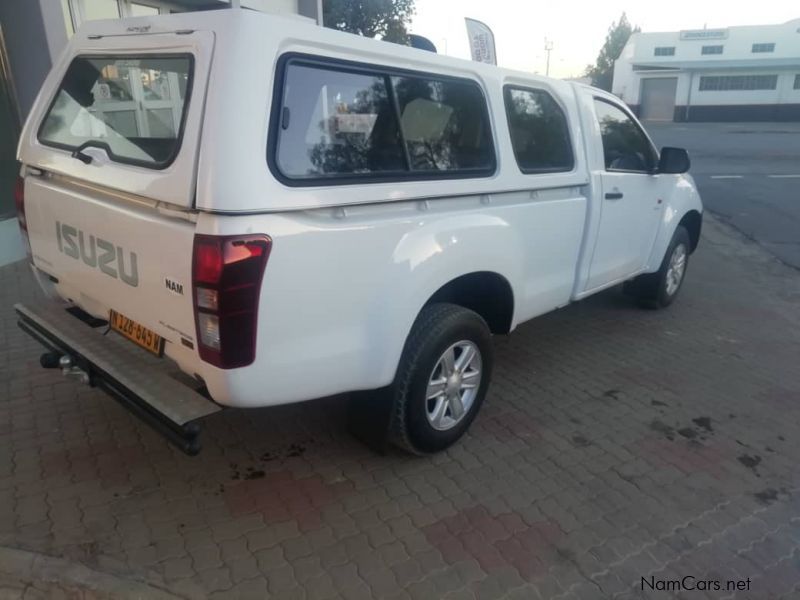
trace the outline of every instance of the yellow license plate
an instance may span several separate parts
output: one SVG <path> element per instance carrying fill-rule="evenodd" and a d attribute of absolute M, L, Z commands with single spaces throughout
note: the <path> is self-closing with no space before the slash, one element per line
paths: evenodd
<path fill-rule="evenodd" d="M 139 346 L 158 356 L 162 354 L 164 345 L 163 338 L 152 331 L 141 325 L 129 318 L 111 309 L 109 320 L 110 328 L 122 335 Z"/>

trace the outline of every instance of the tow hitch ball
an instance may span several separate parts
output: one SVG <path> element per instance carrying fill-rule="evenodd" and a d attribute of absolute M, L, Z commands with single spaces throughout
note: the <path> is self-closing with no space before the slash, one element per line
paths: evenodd
<path fill-rule="evenodd" d="M 80 383 L 87 384 L 90 382 L 89 374 L 74 364 L 74 361 L 72 357 L 55 352 L 48 352 L 41 355 L 40 359 L 40 363 L 42 367 L 47 369 L 60 368 L 64 376 L 69 378 L 78 380 Z"/>

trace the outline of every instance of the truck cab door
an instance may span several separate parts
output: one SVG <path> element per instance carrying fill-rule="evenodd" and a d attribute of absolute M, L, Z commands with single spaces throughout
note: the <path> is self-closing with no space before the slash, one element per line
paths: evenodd
<path fill-rule="evenodd" d="M 658 158 L 657 152 L 637 121 L 620 105 L 609 100 L 594 97 L 594 109 L 602 140 L 603 160 L 599 173 L 601 187 L 599 200 L 600 214 L 597 235 L 586 287 L 587 291 L 625 279 L 638 272 L 645 266 L 655 239 L 662 212 L 661 194 L 662 178 L 654 173 Z"/>

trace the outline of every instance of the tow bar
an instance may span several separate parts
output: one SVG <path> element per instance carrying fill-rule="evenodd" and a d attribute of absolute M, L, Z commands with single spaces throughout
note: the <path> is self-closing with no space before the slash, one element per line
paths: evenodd
<path fill-rule="evenodd" d="M 88 373 L 76 366 L 72 357 L 55 352 L 46 352 L 40 356 L 40 363 L 42 367 L 47 369 L 60 368 L 64 377 L 76 380 L 80 383 L 90 385 L 90 377 Z"/>
<path fill-rule="evenodd" d="M 15 305 L 20 327 L 48 349 L 40 358 L 41 367 L 51 369 L 59 368 L 66 377 L 102 389 L 188 455 L 197 455 L 200 450 L 200 420 L 221 410 L 220 406 L 176 378 L 177 366 L 169 360 L 157 358 L 134 346 L 120 336 L 106 335 L 70 314 L 62 305 L 47 302 L 30 305 Z"/>

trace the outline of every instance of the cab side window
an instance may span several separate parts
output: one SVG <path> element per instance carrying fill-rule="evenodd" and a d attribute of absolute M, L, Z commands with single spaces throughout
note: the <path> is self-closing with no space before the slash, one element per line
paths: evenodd
<path fill-rule="evenodd" d="M 506 86 L 504 90 L 504 98 L 512 144 L 515 156 L 520 169 L 524 173 L 546 173 L 571 171 L 574 166 L 574 159 L 566 117 L 561 108 L 549 93 L 543 90 L 521 88 Z"/>
<path fill-rule="evenodd" d="M 599 99 L 595 99 L 595 111 L 600 126 L 605 160 L 605 169 L 611 171 L 640 172 L 651 172 L 656 165 L 657 157 L 652 145 L 641 129 L 624 111 L 610 103 Z"/>

